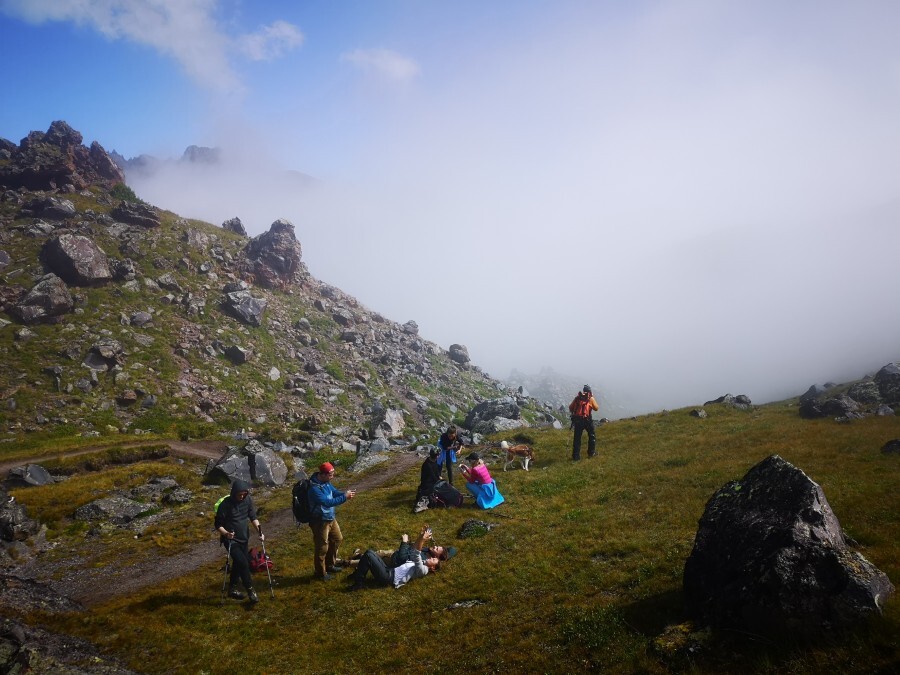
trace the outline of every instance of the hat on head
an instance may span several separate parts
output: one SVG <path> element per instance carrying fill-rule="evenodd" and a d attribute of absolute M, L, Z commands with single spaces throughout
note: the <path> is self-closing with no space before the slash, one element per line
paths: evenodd
<path fill-rule="evenodd" d="M 500 447 L 500 448 L 505 450 L 509 448 L 509 446 L 508 442 L 504 440 L 504 441 L 501 442 Z"/>
<path fill-rule="evenodd" d="M 473 451 L 465 458 L 471 461 L 476 461 L 480 459 L 481 459 L 481 457 L 479 453 Z"/>
<path fill-rule="evenodd" d="M 457 553 L 457 549 L 453 546 L 444 547 L 447 554 L 447 559 L 454 557 Z"/>
<path fill-rule="evenodd" d="M 329 462 L 323 462 L 319 467 L 319 473 L 328 473 L 334 471 L 334 466 Z"/>
<path fill-rule="evenodd" d="M 592 393 L 592 390 L 590 386 L 586 384 L 583 387 L 582 391 L 586 393 Z"/>
<path fill-rule="evenodd" d="M 437 448 L 431 448 L 429 451 L 429 457 L 433 459 L 437 457 L 439 452 Z"/>

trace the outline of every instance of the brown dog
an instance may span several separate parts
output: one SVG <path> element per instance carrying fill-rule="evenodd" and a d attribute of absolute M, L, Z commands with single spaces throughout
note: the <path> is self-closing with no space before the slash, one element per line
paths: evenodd
<path fill-rule="evenodd" d="M 504 442 L 500 447 L 506 451 L 506 459 L 504 467 L 504 471 L 517 460 L 525 471 L 529 471 L 529 463 L 535 459 L 533 450 L 527 445 L 521 444 L 509 446 Z M 504 449 L 503 445 L 507 446 Z"/>

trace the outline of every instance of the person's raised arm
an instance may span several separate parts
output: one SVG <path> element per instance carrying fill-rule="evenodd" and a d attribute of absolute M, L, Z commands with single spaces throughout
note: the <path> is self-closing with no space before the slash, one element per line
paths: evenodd
<path fill-rule="evenodd" d="M 418 551 L 422 550 L 424 546 L 426 541 L 432 538 L 432 532 L 430 527 L 426 524 L 424 525 L 416 542 L 415 547 Z"/>

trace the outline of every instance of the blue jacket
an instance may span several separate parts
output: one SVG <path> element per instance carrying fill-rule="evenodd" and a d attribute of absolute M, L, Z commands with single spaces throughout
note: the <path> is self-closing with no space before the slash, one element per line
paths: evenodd
<path fill-rule="evenodd" d="M 338 490 L 329 482 L 322 483 L 319 479 L 319 474 L 317 473 L 311 477 L 310 482 L 309 499 L 310 501 L 312 520 L 331 521 L 335 520 L 335 507 L 342 504 L 346 501 L 346 497 L 344 493 Z"/>
<path fill-rule="evenodd" d="M 446 432 L 440 436 L 437 444 L 440 450 L 437 459 L 438 466 L 442 466 L 445 462 L 452 463 L 457 463 L 456 447 L 453 447 L 454 444 L 450 440 Z M 459 439 L 457 438 L 456 443 L 460 443 Z"/>

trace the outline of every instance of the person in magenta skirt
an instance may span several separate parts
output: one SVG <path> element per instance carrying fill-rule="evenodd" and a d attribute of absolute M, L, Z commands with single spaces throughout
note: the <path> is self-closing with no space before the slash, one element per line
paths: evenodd
<path fill-rule="evenodd" d="M 497 488 L 496 483 L 492 478 L 481 456 L 476 452 L 472 452 L 465 458 L 473 463 L 471 467 L 464 464 L 459 465 L 460 473 L 465 477 L 467 490 L 475 496 L 477 505 L 483 509 L 490 509 L 504 502 L 504 498 Z"/>

